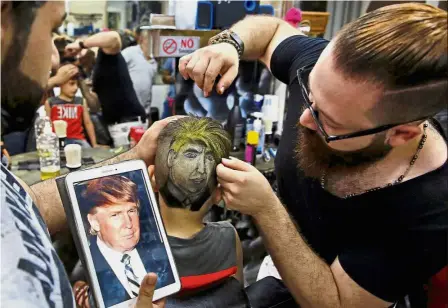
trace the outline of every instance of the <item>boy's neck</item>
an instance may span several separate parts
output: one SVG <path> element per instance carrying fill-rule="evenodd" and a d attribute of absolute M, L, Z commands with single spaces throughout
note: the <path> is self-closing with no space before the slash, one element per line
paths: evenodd
<path fill-rule="evenodd" d="M 175 237 L 186 239 L 191 238 L 200 231 L 204 228 L 203 219 L 204 213 L 201 211 L 193 212 L 185 209 L 168 207 L 163 199 L 159 194 L 159 201 L 161 213 L 165 228 L 168 235 Z"/>
<path fill-rule="evenodd" d="M 65 94 L 61 92 L 59 96 L 59 98 L 65 101 L 70 102 L 73 100 L 73 97 L 66 96 Z"/>

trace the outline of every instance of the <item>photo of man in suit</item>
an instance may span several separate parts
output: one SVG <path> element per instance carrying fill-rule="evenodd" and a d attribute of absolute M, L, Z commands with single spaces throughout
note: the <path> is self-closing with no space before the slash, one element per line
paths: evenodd
<path fill-rule="evenodd" d="M 140 216 L 141 207 L 136 184 L 127 177 L 120 175 L 115 175 L 92 180 L 87 183 L 82 194 L 84 200 L 83 205 L 90 228 L 90 249 L 101 291 L 106 307 L 111 306 L 138 296 L 141 282 L 147 272 L 156 272 L 159 278 L 156 288 L 165 285 L 174 280 L 163 245 L 153 245 L 157 241 L 152 240 L 147 236 L 145 241 L 142 235 Z M 152 239 L 159 236 L 156 232 L 151 232 Z"/>

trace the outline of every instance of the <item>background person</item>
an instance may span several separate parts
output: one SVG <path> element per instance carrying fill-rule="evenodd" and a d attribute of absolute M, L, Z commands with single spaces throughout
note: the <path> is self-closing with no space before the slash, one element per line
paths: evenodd
<path fill-rule="evenodd" d="M 96 93 L 98 97 L 98 102 L 102 106 L 88 106 L 95 112 L 101 107 L 102 113 L 102 119 L 107 126 L 116 146 L 128 143 L 128 134 L 131 127 L 136 126 L 145 126 L 146 112 L 139 102 L 132 85 L 132 81 L 124 59 L 120 52 L 122 48 L 122 40 L 119 33 L 112 31 L 95 34 L 84 41 L 77 41 L 71 44 L 66 47 L 70 55 L 75 55 L 81 52 L 82 49 L 87 48 L 99 47 L 93 74 L 92 84 L 93 86 L 92 91 Z"/>
<path fill-rule="evenodd" d="M 90 117 L 89 111 L 86 103 L 84 99 L 75 95 L 78 90 L 78 85 L 77 76 L 75 75 L 68 81 L 60 85 L 60 94 L 56 97 L 50 97 L 45 104 L 45 108 L 48 116 L 52 122 L 56 120 L 63 120 L 67 122 L 67 131 L 66 144 L 78 144 L 85 148 L 97 147 L 98 145 L 96 141 L 95 129 Z M 90 142 L 87 141 L 86 132 Z"/>
<path fill-rule="evenodd" d="M 185 78 L 191 78 L 206 92 L 210 92 L 219 73 L 223 75 L 216 88 L 221 94 L 237 75 L 239 58 L 259 59 L 269 67 L 275 77 L 288 84 L 290 93 L 287 118 L 275 162 L 279 193 L 277 197 L 262 174 L 253 167 L 236 159 L 225 159 L 216 169 L 226 206 L 253 216 L 283 280 L 297 302 L 303 307 L 388 307 L 408 294 L 412 297 L 430 278 L 447 265 L 447 241 L 448 221 L 446 207 L 448 180 L 447 144 L 437 124 L 427 120 L 446 107 L 447 71 L 447 13 L 430 5 L 408 3 L 384 7 L 366 14 L 343 29 L 332 42 L 317 38 L 308 38 L 282 20 L 264 16 L 249 17 L 229 29 L 238 35 L 244 44 L 229 41 L 228 32 L 220 35 L 220 43 L 200 49 L 180 60 L 179 69 Z M 425 37 L 425 44 L 418 41 L 415 37 Z"/>
<path fill-rule="evenodd" d="M 140 103 L 145 110 L 146 114 L 150 115 L 152 87 L 155 75 L 157 74 L 157 61 L 153 58 L 151 58 L 151 53 L 148 49 L 150 37 L 149 31 L 141 30 L 139 26 L 137 29 L 138 45 L 128 47 L 121 52 L 126 62 L 132 82 L 133 87 Z"/>

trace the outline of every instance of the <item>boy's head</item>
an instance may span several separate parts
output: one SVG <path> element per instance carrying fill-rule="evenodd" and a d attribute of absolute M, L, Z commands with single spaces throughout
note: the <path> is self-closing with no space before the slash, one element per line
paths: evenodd
<path fill-rule="evenodd" d="M 62 94 L 67 97 L 71 98 L 75 97 L 75 95 L 78 89 L 78 83 L 77 78 L 78 80 L 78 75 L 75 75 L 69 80 L 63 84 L 60 85 L 61 94 Z"/>
<path fill-rule="evenodd" d="M 209 197 L 216 187 L 217 183 L 216 176 L 216 167 L 223 157 L 228 157 L 230 151 L 231 143 L 229 135 L 222 127 L 220 123 L 209 118 L 201 118 L 189 116 L 172 122 L 165 127 L 159 136 L 155 167 L 156 184 L 163 199 L 169 207 L 185 208 L 194 211 L 198 211 Z"/>

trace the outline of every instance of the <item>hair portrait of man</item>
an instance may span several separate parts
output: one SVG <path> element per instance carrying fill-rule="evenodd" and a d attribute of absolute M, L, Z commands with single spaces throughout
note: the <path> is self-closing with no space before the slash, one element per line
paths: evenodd
<path fill-rule="evenodd" d="M 157 185 L 162 196 L 167 204 L 172 207 L 186 208 L 197 212 L 209 197 L 217 185 L 216 174 L 216 167 L 220 162 L 222 158 L 229 155 L 231 143 L 228 133 L 224 130 L 220 123 L 209 118 L 190 117 L 182 118 L 167 125 L 161 133 L 158 140 L 158 151 L 156 157 L 155 174 Z"/>

